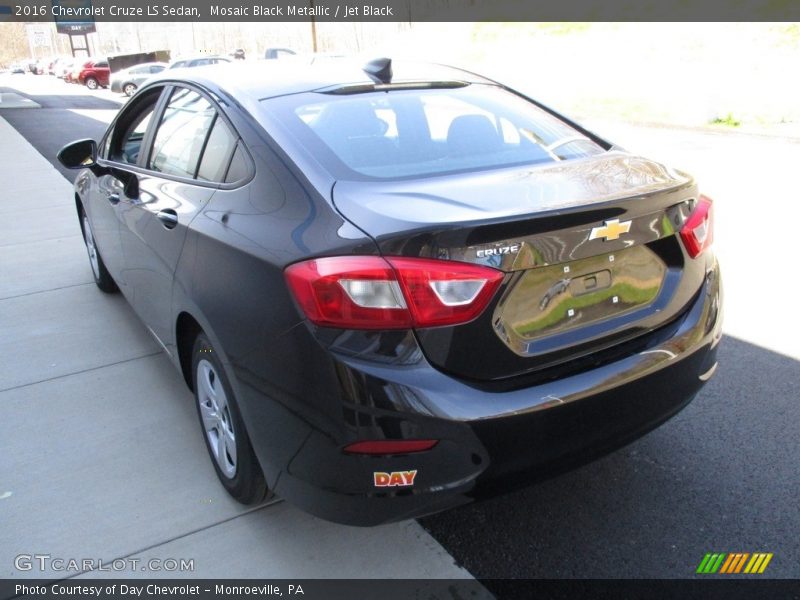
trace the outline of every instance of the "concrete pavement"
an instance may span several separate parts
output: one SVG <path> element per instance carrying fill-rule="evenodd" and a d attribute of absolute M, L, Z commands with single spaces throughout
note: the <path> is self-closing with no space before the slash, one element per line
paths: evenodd
<path fill-rule="evenodd" d="M 172 558 L 194 560 L 193 572 L 159 573 L 125 570 L 115 576 L 414 578 L 471 578 L 415 521 L 369 529 L 350 528 L 319 521 L 281 502 L 249 509 L 232 502 L 217 481 L 202 440 L 191 393 L 120 295 L 104 295 L 94 285 L 75 214 L 72 187 L 0 114 L 0 181 L 4 181 L 0 204 L 0 407 L 5 417 L 0 421 L 0 523 L 0 577 L 68 577 L 78 571 L 17 570 L 14 558 L 21 554 L 45 554 L 62 559 Z M 37 108 L 25 111 L 35 120 Z"/>

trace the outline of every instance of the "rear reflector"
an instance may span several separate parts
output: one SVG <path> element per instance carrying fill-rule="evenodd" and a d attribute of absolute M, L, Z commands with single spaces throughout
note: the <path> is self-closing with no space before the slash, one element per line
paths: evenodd
<path fill-rule="evenodd" d="M 713 243 L 713 205 L 712 200 L 705 196 L 701 195 L 695 208 L 681 229 L 680 234 L 687 251 L 691 258 L 695 258 Z"/>
<path fill-rule="evenodd" d="M 350 444 L 343 449 L 344 453 L 354 454 L 377 455 L 382 455 L 405 454 L 426 451 L 434 447 L 439 442 L 436 440 L 375 440 L 373 441 L 361 441 Z"/>
<path fill-rule="evenodd" d="M 310 321 L 321 326 L 351 329 L 397 329 L 420 328 L 461 324 L 473 320 L 485 309 L 504 277 L 503 272 L 487 267 L 458 262 L 417 258 L 365 256 L 345 256 L 320 258 L 290 265 L 285 272 L 288 284 L 302 310 Z"/>

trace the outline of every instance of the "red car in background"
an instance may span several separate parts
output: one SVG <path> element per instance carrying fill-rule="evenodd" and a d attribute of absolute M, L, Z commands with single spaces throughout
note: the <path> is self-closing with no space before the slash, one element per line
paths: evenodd
<path fill-rule="evenodd" d="M 73 73 L 73 82 L 84 84 L 90 89 L 96 89 L 99 87 L 108 87 L 110 78 L 110 70 L 108 61 L 105 59 L 93 59 L 84 63 L 78 70 L 77 78 Z"/>

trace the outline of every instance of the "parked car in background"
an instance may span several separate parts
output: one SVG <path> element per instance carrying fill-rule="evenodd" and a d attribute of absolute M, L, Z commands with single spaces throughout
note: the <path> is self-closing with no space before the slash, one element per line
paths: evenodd
<path fill-rule="evenodd" d="M 64 77 L 64 81 L 68 83 L 78 83 L 78 77 L 84 61 L 75 60 L 71 65 L 65 73 Z"/>
<path fill-rule="evenodd" d="M 54 75 L 61 79 L 66 80 L 68 75 L 71 74 L 73 66 L 76 62 L 74 58 L 70 57 L 66 57 L 64 58 L 58 59 L 57 63 L 54 66 Z"/>
<path fill-rule="evenodd" d="M 297 53 L 291 49 L 285 48 L 266 48 L 264 55 L 264 59 L 271 60 L 284 58 L 297 55 Z"/>
<path fill-rule="evenodd" d="M 25 74 L 26 72 L 25 66 L 21 64 L 16 64 L 11 66 L 11 73 L 14 74 Z"/>
<path fill-rule="evenodd" d="M 181 58 L 176 60 L 169 65 L 169 69 L 197 67 L 222 63 L 229 63 L 233 61 L 232 57 L 227 57 L 219 55 L 197 55 L 199 56 Z"/>
<path fill-rule="evenodd" d="M 59 161 L 78 172 L 72 195 L 95 281 L 103 292 L 121 291 L 194 393 L 200 429 L 221 485 L 241 503 L 259 503 L 270 491 L 320 517 L 353 525 L 372 525 L 434 513 L 598 457 L 647 433 L 685 407 L 716 370 L 722 315 L 720 269 L 713 251 L 713 205 L 690 175 L 625 150 L 512 89 L 464 70 L 376 60 L 365 65 L 269 61 L 170 73 L 145 84 L 119 112 L 99 142 L 84 138 L 61 149 Z"/>
<path fill-rule="evenodd" d="M 73 75 L 74 82 L 86 85 L 90 89 L 96 89 L 99 87 L 108 87 L 110 79 L 110 69 L 107 59 L 91 59 L 83 64 L 77 71 L 77 75 Z"/>
<path fill-rule="evenodd" d="M 140 64 L 112 74 L 110 82 L 110 88 L 112 92 L 123 93 L 127 96 L 132 96 L 141 84 L 154 75 L 160 73 L 168 67 L 168 63 L 162 63 L 155 62 Z"/>
<path fill-rule="evenodd" d="M 47 71 L 49 75 L 54 76 L 57 74 L 57 69 L 60 62 L 64 60 L 62 57 L 54 57 L 50 62 L 48 66 L 48 71 Z"/>

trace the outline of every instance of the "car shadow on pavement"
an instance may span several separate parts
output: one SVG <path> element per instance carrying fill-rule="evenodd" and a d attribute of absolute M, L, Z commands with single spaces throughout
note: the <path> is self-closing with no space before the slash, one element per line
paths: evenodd
<path fill-rule="evenodd" d="M 96 109 L 100 110 L 119 109 L 121 104 L 107 99 L 95 97 L 85 94 L 32 94 L 15 88 L 0 86 L 0 93 L 6 93 L 10 92 L 18 94 L 35 102 L 45 109 L 74 109 L 89 110 Z"/>
<path fill-rule="evenodd" d="M 63 117 L 68 108 L 48 109 L 44 108 L 12 108 L 0 110 L 0 115 L 61 173 L 71 184 L 78 172 L 67 169 L 60 164 L 56 157 L 59 150 L 67 143 L 74 140 L 89 138 L 99 141 L 109 125 L 103 121 L 72 112 L 67 120 Z M 39 97 L 31 96 L 36 101 L 40 103 Z M 114 104 L 113 108 L 118 109 L 118 105 Z"/>
<path fill-rule="evenodd" d="M 478 578 L 691 578 L 706 552 L 774 552 L 767 577 L 800 577 L 800 541 L 795 533 L 800 516 L 797 494 L 800 481 L 800 404 L 797 391 L 800 368 L 797 360 L 727 335 L 720 344 L 718 371 L 690 405 L 671 420 L 634 443 L 581 468 L 527 488 L 422 519 L 421 523 L 462 565 Z"/>

